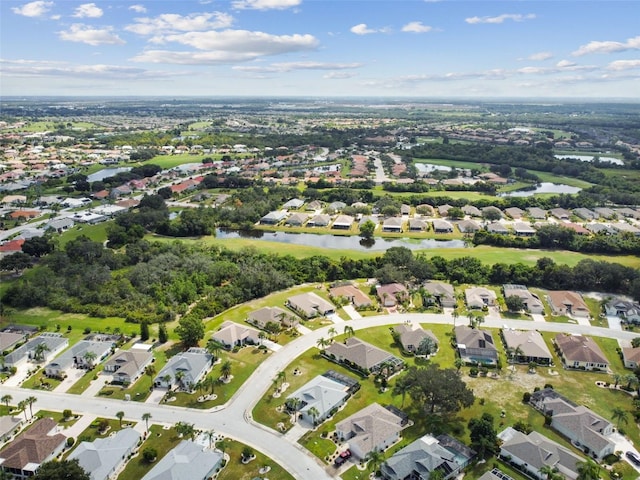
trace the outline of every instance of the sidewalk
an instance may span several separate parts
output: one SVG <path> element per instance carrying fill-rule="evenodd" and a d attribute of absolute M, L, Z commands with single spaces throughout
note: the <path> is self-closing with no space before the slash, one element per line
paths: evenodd
<path fill-rule="evenodd" d="M 363 318 L 362 317 L 356 310 L 352 305 L 346 305 L 342 307 L 344 308 L 343 309 L 352 320 L 355 320 Z"/>

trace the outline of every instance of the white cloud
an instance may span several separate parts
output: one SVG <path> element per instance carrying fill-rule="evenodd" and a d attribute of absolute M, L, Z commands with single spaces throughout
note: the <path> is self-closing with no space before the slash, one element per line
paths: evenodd
<path fill-rule="evenodd" d="M 402 32 L 417 33 L 426 33 L 432 31 L 432 27 L 430 26 L 423 25 L 422 22 L 416 21 L 407 24 L 402 27 Z"/>
<path fill-rule="evenodd" d="M 25 4 L 20 7 L 13 7 L 12 10 L 16 14 L 28 17 L 38 17 L 42 16 L 48 12 L 54 4 L 54 2 L 42 1 L 39 0 Z"/>
<path fill-rule="evenodd" d="M 26 60 L 0 60 L 3 72 L 6 76 L 37 77 L 79 77 L 101 79 L 109 78 L 114 79 L 149 79 L 166 77 L 190 75 L 190 72 L 176 72 L 152 71 L 140 68 L 101 64 L 87 65 L 71 65 L 65 62 L 36 61 Z"/>
<path fill-rule="evenodd" d="M 134 23 L 125 27 L 125 30 L 141 35 L 150 36 L 150 35 L 159 36 L 169 33 L 211 30 L 226 28 L 232 25 L 233 21 L 233 17 L 228 14 L 220 12 L 209 12 L 205 13 L 195 13 L 184 16 L 177 14 L 163 14 L 153 18 L 146 17 L 140 18 L 136 18 Z"/>
<path fill-rule="evenodd" d="M 318 46 L 318 40 L 312 35 L 302 35 L 298 34 L 277 36 L 260 32 L 255 32 L 240 30 L 228 30 L 220 32 L 215 31 L 199 32 L 192 32 L 164 37 L 165 41 L 187 45 L 199 50 L 199 52 L 187 51 L 146 50 L 132 59 L 133 61 L 142 62 L 180 64 L 215 64 L 245 62 L 262 57 L 300 51 L 313 50 Z"/>
<path fill-rule="evenodd" d="M 553 57 L 553 54 L 550 52 L 537 52 L 527 57 L 528 60 L 533 61 L 543 61 L 549 59 Z"/>
<path fill-rule="evenodd" d="M 342 70 L 359 68 L 363 65 L 360 63 L 331 63 L 306 61 L 307 62 L 288 62 L 274 63 L 268 66 L 234 66 L 233 69 L 247 72 L 270 73 L 278 72 L 278 73 L 296 70 Z"/>
<path fill-rule="evenodd" d="M 357 76 L 357 74 L 356 73 L 348 72 L 330 72 L 322 76 L 325 79 L 331 79 L 329 80 L 338 79 L 348 79 Z"/>
<path fill-rule="evenodd" d="M 128 7 L 128 9 L 133 11 L 137 13 L 146 13 L 147 11 L 146 7 L 143 7 L 145 6 L 139 4 L 135 4 Z"/>
<path fill-rule="evenodd" d="M 232 2 L 232 6 L 237 9 L 269 10 L 274 9 L 281 10 L 297 6 L 301 4 L 301 0 L 237 0 Z"/>
<path fill-rule="evenodd" d="M 636 60 L 618 60 L 610 63 L 607 67 L 608 70 L 620 71 L 625 70 L 640 68 L 640 59 Z"/>
<path fill-rule="evenodd" d="M 364 35 L 378 33 L 378 30 L 368 28 L 367 24 L 362 23 L 351 27 L 350 31 L 355 34 L 360 35 Z"/>
<path fill-rule="evenodd" d="M 103 14 L 103 10 L 97 7 L 95 3 L 90 3 L 86 4 L 82 4 L 76 8 L 73 17 L 80 18 L 100 18 Z"/>
<path fill-rule="evenodd" d="M 118 35 L 114 33 L 112 27 L 96 28 L 87 25 L 79 24 L 72 24 L 69 30 L 58 32 L 61 40 L 84 43 L 94 46 L 101 45 L 121 45 L 125 43 Z"/>
<path fill-rule="evenodd" d="M 466 18 L 465 21 L 470 24 L 502 24 L 507 20 L 511 20 L 517 22 L 521 22 L 527 20 L 535 19 L 537 15 L 533 14 L 503 14 L 498 16 L 492 17 L 487 16 L 483 17 L 478 17 L 478 16 Z"/>
<path fill-rule="evenodd" d="M 556 63 L 556 67 L 561 68 L 573 67 L 576 66 L 575 62 L 572 62 L 568 60 L 562 60 Z"/>
<path fill-rule="evenodd" d="M 592 41 L 585 45 L 580 46 L 576 51 L 572 52 L 572 56 L 580 56 L 590 54 L 605 54 L 625 51 L 630 50 L 636 50 L 640 49 L 640 36 L 637 36 L 629 39 L 625 42 L 609 41 Z"/>

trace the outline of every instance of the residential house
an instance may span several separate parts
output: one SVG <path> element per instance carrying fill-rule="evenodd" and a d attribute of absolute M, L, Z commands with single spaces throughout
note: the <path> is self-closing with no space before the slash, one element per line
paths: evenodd
<path fill-rule="evenodd" d="M 554 338 L 554 342 L 565 366 L 571 368 L 584 370 L 609 371 L 609 363 L 605 355 L 595 341 L 590 337 L 579 335 L 572 335 L 561 333 Z"/>
<path fill-rule="evenodd" d="M 622 350 L 623 362 L 625 367 L 634 370 L 640 365 L 640 347 L 623 347 Z"/>
<path fill-rule="evenodd" d="M 308 220 L 307 225 L 309 227 L 325 227 L 329 225 L 331 221 L 330 215 L 324 214 L 315 215 Z"/>
<path fill-rule="evenodd" d="M 596 220 L 599 218 L 599 214 L 596 213 L 596 212 L 586 208 L 577 208 L 573 210 L 573 213 L 580 218 L 587 221 Z"/>
<path fill-rule="evenodd" d="M 86 369 L 91 369 L 107 357 L 111 352 L 113 346 L 112 342 L 95 341 L 81 340 L 45 366 L 44 371 L 46 376 L 53 377 L 61 377 L 67 369 L 73 368 Z"/>
<path fill-rule="evenodd" d="M 140 436 L 138 432 L 131 428 L 125 428 L 108 437 L 95 439 L 93 442 L 82 441 L 69 456 L 68 460 L 77 460 L 79 464 L 85 471 L 89 473 L 91 480 L 108 480 L 112 477 L 127 458 L 137 447 Z"/>
<path fill-rule="evenodd" d="M 358 223 L 359 228 L 360 227 L 365 223 L 368 221 L 370 221 L 375 224 L 377 229 L 379 223 L 379 219 L 377 216 L 371 215 L 363 215 L 360 219 Z"/>
<path fill-rule="evenodd" d="M 5 367 L 8 368 L 16 366 L 28 359 L 37 362 L 45 362 L 52 358 L 68 346 L 68 339 L 57 333 L 48 332 L 31 339 L 26 343 L 5 356 Z"/>
<path fill-rule="evenodd" d="M 510 231 L 506 226 L 499 222 L 492 222 L 486 226 L 486 230 L 490 233 L 495 234 L 506 235 L 510 233 Z"/>
<path fill-rule="evenodd" d="M 610 225 L 613 230 L 618 233 L 629 233 L 635 236 L 640 236 L 640 229 L 634 226 L 624 222 L 617 222 Z"/>
<path fill-rule="evenodd" d="M 341 211 L 347 206 L 346 203 L 339 201 L 335 201 L 337 202 L 333 202 L 328 205 L 327 210 L 331 212 L 337 212 Z"/>
<path fill-rule="evenodd" d="M 504 284 L 503 289 L 504 297 L 515 296 L 519 297 L 522 301 L 526 310 L 531 313 L 536 314 L 544 314 L 544 305 L 538 296 L 530 292 L 525 285 L 511 284 Z"/>
<path fill-rule="evenodd" d="M 334 221 L 331 228 L 334 229 L 349 230 L 354 222 L 355 220 L 353 216 L 347 215 L 339 215 Z"/>
<path fill-rule="evenodd" d="M 230 349 L 237 347 L 241 347 L 248 344 L 257 345 L 260 341 L 260 335 L 258 331 L 252 328 L 230 321 L 224 321 L 219 328 L 212 336 L 213 339 L 221 343 L 225 348 Z"/>
<path fill-rule="evenodd" d="M 290 328 L 298 325 L 300 319 L 296 316 L 278 307 L 265 307 L 249 313 L 247 317 L 247 322 L 251 323 L 261 329 L 265 329 L 268 323 L 274 323 L 278 325 L 282 328 Z"/>
<path fill-rule="evenodd" d="M 0 443 L 3 443 L 9 440 L 22 424 L 24 422 L 20 416 L 4 415 L 0 417 Z"/>
<path fill-rule="evenodd" d="M 45 231 L 49 230 L 53 230 L 54 232 L 61 233 L 64 231 L 68 230 L 73 227 L 75 223 L 72 219 L 68 217 L 62 218 L 56 218 L 51 220 L 44 225 L 44 229 Z"/>
<path fill-rule="evenodd" d="M 367 295 L 354 285 L 341 285 L 330 288 L 329 293 L 332 298 L 338 298 L 342 297 L 348 299 L 349 301 L 354 307 L 359 308 L 367 307 L 372 305 L 372 301 Z"/>
<path fill-rule="evenodd" d="M 540 365 L 550 365 L 553 361 L 553 357 L 544 340 L 541 334 L 537 330 L 522 331 L 518 330 L 504 329 L 502 335 L 504 340 L 505 346 L 512 361 L 519 363 L 527 363 L 534 362 Z"/>
<path fill-rule="evenodd" d="M 319 200 L 314 200 L 309 203 L 305 206 L 305 210 L 310 211 L 314 211 L 321 210 L 323 207 L 322 202 L 318 201 Z"/>
<path fill-rule="evenodd" d="M 294 226 L 301 226 L 306 222 L 309 217 L 309 215 L 305 213 L 301 213 L 300 212 L 290 215 L 285 221 L 285 225 Z"/>
<path fill-rule="evenodd" d="M 338 362 L 350 364 L 364 371 L 375 373 L 386 367 L 395 371 L 403 365 L 403 361 L 397 357 L 386 351 L 361 340 L 356 337 L 350 337 L 341 342 L 333 342 L 323 351 L 329 358 Z"/>
<path fill-rule="evenodd" d="M 380 302 L 385 307 L 395 307 L 398 303 L 409 299 L 409 293 L 405 286 L 399 283 L 393 283 L 389 284 L 376 286 L 376 292 Z"/>
<path fill-rule="evenodd" d="M 550 215 L 560 220 L 569 220 L 571 216 L 571 212 L 565 209 L 561 208 L 554 208 L 549 211 Z"/>
<path fill-rule="evenodd" d="M 411 218 L 410 220 L 409 218 L 409 231 L 416 232 L 420 232 L 428 230 L 428 224 L 429 223 L 424 220 L 415 218 Z"/>
<path fill-rule="evenodd" d="M 475 455 L 475 452 L 447 435 L 434 436 L 427 434 L 398 451 L 381 465 L 380 470 L 383 480 L 429 480 L 432 472 L 437 471 L 441 472 L 443 480 L 447 480 L 455 477 L 468 465 Z"/>
<path fill-rule="evenodd" d="M 454 207 L 448 204 L 444 204 L 444 205 L 437 206 L 437 210 L 439 215 L 444 218 L 445 217 L 448 215 L 448 211 Z"/>
<path fill-rule="evenodd" d="M 183 440 L 158 462 L 155 465 L 141 480 L 208 480 L 214 476 L 217 471 L 221 468 L 223 459 L 223 453 L 205 448 L 201 445 L 187 440 Z"/>
<path fill-rule="evenodd" d="M 424 296 L 427 297 L 427 303 L 430 303 L 429 298 L 430 297 L 436 301 L 442 308 L 456 308 L 457 302 L 453 286 L 445 283 L 428 281 L 423 284 L 424 291 L 429 294 Z"/>
<path fill-rule="evenodd" d="M 528 237 L 536 235 L 536 229 L 529 224 L 522 222 L 515 222 L 512 226 L 514 233 L 518 236 Z"/>
<path fill-rule="evenodd" d="M 565 478 L 575 480 L 578 475 L 578 464 L 584 460 L 567 448 L 534 431 L 526 434 L 516 430 L 511 427 L 507 427 L 498 436 L 501 441 L 500 457 L 515 465 L 534 479 L 544 480 L 548 479 L 545 467 L 550 467 L 555 470 Z"/>
<path fill-rule="evenodd" d="M 393 327 L 398 336 L 400 343 L 404 351 L 415 353 L 422 342 L 427 338 L 431 339 L 434 347 L 433 354 L 437 348 L 438 344 L 437 337 L 429 330 L 425 330 L 418 324 L 415 323 L 410 325 L 404 324 Z"/>
<path fill-rule="evenodd" d="M 402 204 L 400 210 L 401 215 L 407 216 L 410 215 L 411 211 L 411 206 L 406 204 Z"/>
<path fill-rule="evenodd" d="M 599 216 L 607 220 L 615 218 L 617 215 L 615 211 L 609 208 L 605 207 L 598 207 L 594 208 L 594 210 Z"/>
<path fill-rule="evenodd" d="M 0 332 L 0 353 L 8 351 L 12 349 L 18 344 L 28 338 L 27 334 L 20 332 Z"/>
<path fill-rule="evenodd" d="M 548 291 L 547 298 L 549 305 L 554 315 L 564 315 L 582 318 L 590 318 L 590 312 L 588 307 L 579 293 L 571 291 Z"/>
<path fill-rule="evenodd" d="M 348 399 L 350 395 L 355 389 L 359 388 L 359 384 L 351 378 L 351 385 L 340 382 L 333 378 L 322 375 L 318 375 L 287 397 L 286 405 L 292 405 L 292 399 L 297 399 L 301 402 L 294 407 L 301 419 L 313 425 L 319 424 L 335 413 Z"/>
<path fill-rule="evenodd" d="M 587 236 L 591 234 L 591 231 L 583 226 L 582 225 L 570 222 L 566 222 L 561 225 L 565 228 L 572 230 L 579 235 L 583 235 Z"/>
<path fill-rule="evenodd" d="M 152 352 L 141 350 L 120 350 L 113 355 L 103 366 L 103 371 L 112 375 L 113 381 L 124 385 L 133 383 L 142 375 L 146 367 L 154 360 Z"/>
<path fill-rule="evenodd" d="M 400 217 L 391 217 L 384 220 L 382 227 L 382 232 L 393 232 L 398 233 L 402 232 L 403 223 L 403 219 Z"/>
<path fill-rule="evenodd" d="M 287 217 L 288 215 L 287 211 L 283 210 L 276 211 L 272 211 L 268 213 L 259 220 L 261 224 L 271 225 L 275 225 L 279 223 Z"/>
<path fill-rule="evenodd" d="M 498 354 L 492 335 L 489 331 L 479 329 L 475 329 L 464 325 L 458 325 L 454 330 L 458 353 L 461 359 L 467 363 L 479 363 L 493 365 L 497 364 Z"/>
<path fill-rule="evenodd" d="M 628 207 L 623 207 L 625 208 L 617 208 L 616 211 L 618 215 L 623 217 L 628 218 L 640 219 L 640 212 Z"/>
<path fill-rule="evenodd" d="M 288 298 L 286 302 L 287 306 L 303 317 L 308 319 L 320 316 L 327 316 L 335 313 L 335 306 L 315 293 L 313 292 L 309 292 L 296 295 Z"/>
<path fill-rule="evenodd" d="M 607 315 L 620 317 L 624 322 L 638 324 L 640 323 L 640 303 L 629 301 L 619 297 L 615 297 L 605 303 L 604 308 Z"/>
<path fill-rule="evenodd" d="M 432 222 L 434 232 L 437 233 L 452 233 L 453 231 L 453 225 L 449 222 L 445 220 L 439 219 L 434 219 Z"/>
<path fill-rule="evenodd" d="M 584 226 L 588 230 L 592 233 L 598 235 L 598 234 L 613 235 L 617 233 L 613 228 L 608 225 L 599 223 L 589 223 Z"/>
<path fill-rule="evenodd" d="M 519 220 L 520 219 L 524 216 L 525 212 L 521 209 L 517 207 L 509 207 L 504 210 L 505 213 L 510 217 L 515 220 Z"/>
<path fill-rule="evenodd" d="M 528 207 L 527 212 L 529 217 L 535 220 L 542 220 L 546 219 L 547 213 L 546 211 L 537 207 Z"/>
<path fill-rule="evenodd" d="M 461 208 L 461 209 L 465 215 L 467 215 L 473 217 L 482 217 L 482 211 L 476 207 L 471 205 L 466 205 Z"/>
<path fill-rule="evenodd" d="M 584 406 L 577 405 L 550 388 L 546 388 L 532 393 L 530 403 L 545 415 L 551 417 L 551 427 L 569 439 L 571 443 L 599 461 L 608 455 L 614 453 L 616 446 L 610 436 L 615 427 L 608 421 Z"/>
<path fill-rule="evenodd" d="M 465 290 L 465 300 L 468 308 L 477 309 L 481 309 L 486 306 L 495 306 L 498 297 L 494 291 L 483 287 L 473 287 Z"/>
<path fill-rule="evenodd" d="M 493 469 L 484 473 L 478 480 L 514 480 L 513 478 L 503 472 L 498 468 L 493 468 Z"/>
<path fill-rule="evenodd" d="M 170 358 L 165 366 L 154 379 L 154 387 L 159 388 L 166 388 L 170 389 L 174 386 L 184 389 L 191 389 L 207 372 L 211 365 L 213 358 L 205 349 L 193 347 L 184 352 L 180 353 Z"/>
<path fill-rule="evenodd" d="M 480 230 L 481 226 L 476 222 L 472 220 L 462 220 L 458 222 L 457 221 L 457 226 L 460 232 L 463 233 L 474 233 Z"/>
<path fill-rule="evenodd" d="M 282 208 L 285 209 L 294 209 L 296 210 L 301 208 L 304 204 L 304 200 L 298 199 L 291 199 L 284 204 Z"/>
<path fill-rule="evenodd" d="M 0 451 L 0 469 L 13 476 L 14 479 L 21 480 L 34 476 L 41 464 L 53 459 L 63 450 L 67 438 L 60 433 L 56 433 L 58 428 L 57 422 L 50 418 L 43 418 L 38 420 L 29 428 L 21 433 L 9 444 Z"/>
<path fill-rule="evenodd" d="M 339 440 L 348 442 L 350 451 L 355 459 L 362 460 L 372 451 L 383 451 L 400 439 L 400 433 L 406 424 L 406 416 L 400 416 L 391 409 L 387 409 L 377 403 L 373 403 L 336 424 L 336 434 Z"/>

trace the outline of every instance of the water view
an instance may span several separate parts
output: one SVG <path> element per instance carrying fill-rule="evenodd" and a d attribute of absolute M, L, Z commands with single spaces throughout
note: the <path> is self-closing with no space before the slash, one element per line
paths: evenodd
<path fill-rule="evenodd" d="M 101 181 L 107 178 L 115 175 L 119 173 L 127 172 L 131 170 L 131 167 L 116 167 L 114 168 L 106 168 L 94 173 L 87 176 L 87 181 L 90 182 Z"/>
<path fill-rule="evenodd" d="M 579 192 L 582 188 L 570 186 L 565 184 L 558 184 L 547 182 L 538 183 L 534 188 L 528 188 L 500 194 L 501 197 L 526 197 L 538 194 L 574 194 Z"/>
<path fill-rule="evenodd" d="M 383 251 L 393 247 L 403 247 L 414 250 L 445 248 L 461 248 L 465 246 L 464 241 L 458 240 L 414 239 L 403 238 L 393 239 L 382 239 L 378 238 L 370 245 L 361 238 L 356 236 L 320 235 L 321 234 L 278 232 L 267 232 L 259 230 L 243 231 L 216 229 L 216 237 L 222 239 L 249 238 L 260 240 L 325 248 L 378 251 Z"/>
<path fill-rule="evenodd" d="M 595 157 L 592 155 L 570 155 L 556 154 L 554 158 L 563 159 L 576 159 L 585 162 L 593 162 Z M 605 156 L 597 156 L 601 162 L 607 162 L 618 165 L 624 165 L 623 161 L 617 158 Z"/>

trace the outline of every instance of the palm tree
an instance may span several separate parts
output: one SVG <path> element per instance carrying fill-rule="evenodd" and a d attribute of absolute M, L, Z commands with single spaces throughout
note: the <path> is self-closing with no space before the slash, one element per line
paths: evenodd
<path fill-rule="evenodd" d="M 149 421 L 152 417 L 151 413 L 146 412 L 148 413 L 143 413 L 141 419 L 145 422 L 147 434 L 149 431 Z"/>
<path fill-rule="evenodd" d="M 32 406 L 37 400 L 37 398 L 33 396 L 30 396 L 25 399 L 26 404 L 28 404 L 30 412 L 30 416 L 33 417 Z"/>
<path fill-rule="evenodd" d="M 442 470 L 437 468 L 429 473 L 429 475 L 428 480 L 444 480 L 445 476 L 445 475 Z"/>
<path fill-rule="evenodd" d="M 0 399 L 1 402 L 5 404 L 7 408 L 9 408 L 9 404 L 13 399 L 13 397 L 9 394 L 4 394 Z"/>
<path fill-rule="evenodd" d="M 216 437 L 216 434 L 214 430 L 208 430 L 206 433 L 206 435 L 209 441 L 209 448 L 212 449 L 213 447 L 213 441 Z"/>
<path fill-rule="evenodd" d="M 230 375 L 231 377 L 232 366 L 231 362 L 228 360 L 222 364 L 221 369 L 221 373 L 224 379 L 229 379 Z"/>
<path fill-rule="evenodd" d="M 401 394 L 402 398 L 401 408 L 403 408 L 406 395 L 410 390 L 412 386 L 411 382 L 407 381 L 406 376 L 397 380 L 393 389 L 392 394 L 395 395 Z"/>
<path fill-rule="evenodd" d="M 365 458 L 368 462 L 370 471 L 375 472 L 377 471 L 384 458 L 381 452 L 379 452 L 376 448 L 367 454 Z"/>
<path fill-rule="evenodd" d="M 600 466 L 593 460 L 588 457 L 585 461 L 576 463 L 578 473 L 577 480 L 600 480 Z"/>
<path fill-rule="evenodd" d="M 45 360 L 44 359 L 44 353 L 50 350 L 47 344 L 43 343 L 40 343 L 35 347 L 34 352 L 34 360 L 39 361 Z"/>
<path fill-rule="evenodd" d="M 337 330 L 333 327 L 330 327 L 327 332 L 331 337 L 331 341 L 333 341 L 333 336 L 334 338 L 337 334 Z"/>
<path fill-rule="evenodd" d="M 292 409 L 294 413 L 294 422 L 297 421 L 297 416 L 298 411 L 302 404 L 302 400 L 301 399 L 296 397 L 291 397 L 293 398 L 288 399 L 287 403 L 290 409 Z"/>
<path fill-rule="evenodd" d="M 459 373 L 460 369 L 465 365 L 465 363 L 463 359 L 457 356 L 454 362 L 454 365 L 458 373 Z"/>
<path fill-rule="evenodd" d="M 280 383 L 280 387 L 282 387 L 282 384 L 286 382 L 286 373 L 283 369 L 283 371 L 279 371 L 277 375 L 276 376 L 276 381 L 279 381 Z"/>
<path fill-rule="evenodd" d="M 614 388 L 617 389 L 618 385 L 621 381 L 623 381 L 624 376 L 618 373 L 614 373 L 612 376 L 615 384 L 614 383 Z"/>
<path fill-rule="evenodd" d="M 550 465 L 546 464 L 548 465 L 543 465 L 539 470 L 540 473 L 545 475 L 547 479 L 547 480 L 551 480 L 554 478 L 554 474 L 558 472 L 558 469 L 554 466 Z"/>
<path fill-rule="evenodd" d="M 475 315 L 472 311 L 468 312 L 467 317 L 469 321 L 469 325 L 470 327 L 475 329 L 476 325 L 474 321 L 475 317 Z"/>
<path fill-rule="evenodd" d="M 96 359 L 97 358 L 97 354 L 93 351 L 89 350 L 87 350 L 83 356 L 83 359 L 87 365 L 89 369 L 93 368 L 94 364 L 93 363 Z"/>
<path fill-rule="evenodd" d="M 319 412 L 315 407 L 311 407 L 308 411 L 307 413 L 312 417 L 312 420 L 314 425 L 316 424 L 316 420 L 320 413 Z"/>
<path fill-rule="evenodd" d="M 261 331 L 258 333 L 258 337 L 260 341 L 260 346 L 264 345 L 263 344 L 263 342 L 266 337 L 266 336 L 265 332 Z"/>
<path fill-rule="evenodd" d="M 631 385 L 634 384 L 638 383 L 638 379 L 635 374 L 628 374 L 624 376 L 624 381 L 628 382 L 627 383 L 626 389 L 629 390 L 631 389 Z"/>
<path fill-rule="evenodd" d="M 220 342 L 214 338 L 210 338 L 207 342 L 206 347 L 207 351 L 215 357 L 216 359 L 219 358 L 221 350 L 224 348 L 224 345 Z"/>
<path fill-rule="evenodd" d="M 453 322 L 453 326 L 455 329 L 456 323 L 457 318 L 459 318 L 459 313 L 457 309 L 458 308 L 453 308 L 452 314 Z"/>
<path fill-rule="evenodd" d="M 176 423 L 175 428 L 177 433 L 182 435 L 184 437 L 190 437 L 194 441 L 196 431 L 194 425 L 189 423 L 180 421 L 180 422 Z"/>
<path fill-rule="evenodd" d="M 318 339 L 317 343 L 318 347 L 320 350 L 324 350 L 324 348 L 330 344 L 330 341 L 326 339 L 323 337 L 322 337 Z"/>
<path fill-rule="evenodd" d="M 170 374 L 167 374 L 162 377 L 162 381 L 166 384 L 167 384 L 167 388 L 170 389 L 171 387 L 172 378 Z"/>
<path fill-rule="evenodd" d="M 122 425 L 122 419 L 123 419 L 125 415 L 124 411 L 118 411 L 115 415 L 119 421 L 119 426 L 121 429 Z"/>
<path fill-rule="evenodd" d="M 185 375 L 185 373 L 184 372 L 179 370 L 179 371 L 176 372 L 175 377 L 176 382 L 183 388 L 184 388 L 183 382 Z"/>
<path fill-rule="evenodd" d="M 624 424 L 628 423 L 627 412 L 623 409 L 619 407 L 614 407 L 612 410 L 612 419 L 617 422 L 617 429 L 619 430 L 620 423 Z"/>
<path fill-rule="evenodd" d="M 153 377 L 156 372 L 155 366 L 152 364 L 145 366 L 145 374 L 151 377 Z"/>
<path fill-rule="evenodd" d="M 23 412 L 25 416 L 25 421 L 28 421 L 27 413 L 26 412 L 27 402 L 24 400 L 23 400 L 19 402 L 18 403 L 17 407 L 18 411 Z"/>
<path fill-rule="evenodd" d="M 350 325 L 345 325 L 344 329 L 344 333 L 347 337 L 351 337 L 355 335 L 354 328 Z"/>

